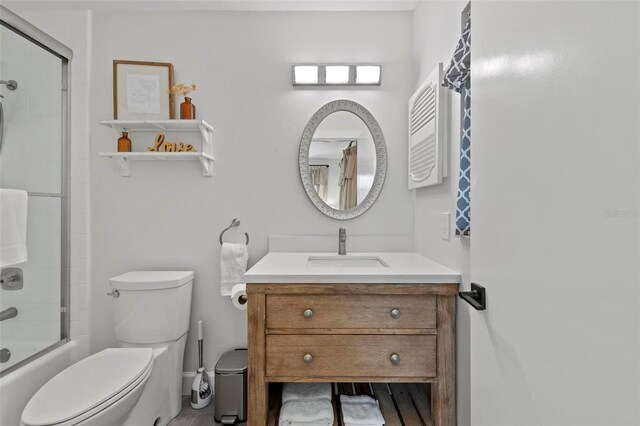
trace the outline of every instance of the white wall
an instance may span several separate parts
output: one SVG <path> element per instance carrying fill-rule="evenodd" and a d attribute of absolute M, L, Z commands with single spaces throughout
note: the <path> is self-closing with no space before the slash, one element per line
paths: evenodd
<path fill-rule="evenodd" d="M 91 13 L 83 10 L 47 10 L 21 9 L 21 2 L 7 1 L 4 5 L 34 25 L 72 49 L 75 55 L 71 63 L 71 97 L 70 158 L 71 156 L 69 193 L 70 199 L 70 292 L 71 324 L 70 337 L 77 342 L 77 353 L 80 358 L 89 355 L 90 345 L 90 272 L 91 260 L 90 243 L 89 192 L 89 96 L 91 32 Z"/>
<path fill-rule="evenodd" d="M 346 226 L 350 234 L 412 234 L 412 199 L 406 188 L 406 104 L 412 85 L 412 13 L 120 13 L 94 12 L 92 95 L 92 210 L 93 236 L 92 351 L 114 344 L 111 298 L 105 296 L 109 277 L 135 269 L 191 269 L 195 271 L 191 331 L 199 318 L 205 321 L 205 363 L 210 370 L 223 351 L 246 345 L 246 312 L 234 310 L 228 298 L 219 296 L 219 233 L 235 216 L 242 220 L 241 228 L 228 233 L 227 239 L 241 241 L 246 230 L 250 235 L 251 265 L 266 253 L 269 234 L 336 234 L 339 226 Z M 216 126 L 214 177 L 202 178 L 198 163 L 134 163 L 132 177 L 122 178 L 111 161 L 97 156 L 98 151 L 113 150 L 117 141 L 112 131 L 97 124 L 97 120 L 112 118 L 112 63 L 113 59 L 126 59 L 173 62 L 178 82 L 199 84 L 193 98 L 199 117 Z M 386 137 L 389 159 L 387 179 L 379 199 L 369 211 L 355 220 L 341 222 L 325 217 L 314 208 L 301 186 L 297 160 L 299 139 L 309 118 L 321 105 L 339 98 L 353 99 L 367 107 L 378 120 Z M 291 84 L 291 64 L 313 62 L 369 62 L 382 64 L 384 79 L 382 87 L 346 90 L 293 88 Z M 195 339 L 190 332 L 184 370 L 194 371 L 197 361 Z M 134 149 L 143 149 L 141 142 L 134 139 Z"/>
<path fill-rule="evenodd" d="M 460 106 L 459 95 L 451 92 L 449 133 L 450 138 L 448 168 L 449 172 L 443 184 L 425 188 L 415 190 L 414 218 L 416 251 L 462 274 L 462 287 L 469 288 L 469 241 L 454 236 L 455 208 L 459 168 Z M 439 62 L 443 62 L 447 67 L 461 33 L 461 13 L 467 3 L 466 1 L 424 1 L 419 4 L 414 16 L 414 59 L 418 66 L 418 74 L 412 87 L 413 92 L 433 70 Z M 457 316 L 457 391 L 458 425 L 470 425 L 469 410 L 470 399 L 469 366 L 469 310 L 466 304 L 458 305 Z M 448 242 L 440 238 L 440 212 L 449 212 L 451 220 L 451 238 Z"/>
<path fill-rule="evenodd" d="M 473 425 L 640 425 L 640 272 L 639 268 L 640 192 L 640 6 L 638 2 L 589 1 L 579 2 L 530 2 L 474 2 L 472 8 L 472 92 L 473 200 L 472 277 L 487 288 L 488 310 L 473 313 L 471 340 L 471 412 Z"/>

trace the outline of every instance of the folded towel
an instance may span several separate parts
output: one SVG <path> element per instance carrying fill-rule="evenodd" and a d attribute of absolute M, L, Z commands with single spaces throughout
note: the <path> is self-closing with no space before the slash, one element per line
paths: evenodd
<path fill-rule="evenodd" d="M 342 413 L 345 425 L 355 425 L 359 426 L 370 425 L 381 425 L 385 422 L 379 407 L 378 401 L 366 395 L 359 395 L 355 396 L 341 395 L 340 398 Z"/>
<path fill-rule="evenodd" d="M 248 252 L 246 244 L 222 243 L 220 258 L 221 274 L 221 295 L 226 296 L 231 296 L 233 286 L 237 284 L 241 284 L 245 283 L 243 276 L 246 270 L 248 259 Z"/>
<path fill-rule="evenodd" d="M 26 239 L 27 229 L 27 215 L 28 195 L 26 191 L 7 189 L 0 189 L 0 267 L 21 263 L 27 261 L 27 243 Z"/>
<path fill-rule="evenodd" d="M 283 404 L 280 411 L 279 426 L 328 425 L 332 425 L 334 418 L 333 406 L 330 401 L 322 399 L 307 399 L 305 400 L 291 400 Z"/>
<path fill-rule="evenodd" d="M 291 400 L 314 399 L 323 399 L 331 401 L 332 395 L 332 390 L 331 383 L 286 383 L 283 388 L 282 395 L 282 402 L 283 404 Z"/>
<path fill-rule="evenodd" d="M 384 423 L 379 423 L 368 425 L 370 424 L 364 425 L 352 423 L 345 423 L 344 426 L 384 426 Z"/>
<path fill-rule="evenodd" d="M 377 423 L 373 425 L 363 425 L 352 423 L 345 423 L 344 426 L 384 426 L 384 424 L 382 423 Z"/>

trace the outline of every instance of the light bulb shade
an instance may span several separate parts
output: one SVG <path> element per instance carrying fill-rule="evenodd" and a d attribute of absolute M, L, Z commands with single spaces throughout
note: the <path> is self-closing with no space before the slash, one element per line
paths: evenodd
<path fill-rule="evenodd" d="M 380 84 L 381 71 L 381 67 L 377 65 L 360 65 L 356 67 L 356 84 Z"/>
<path fill-rule="evenodd" d="M 301 64 L 292 66 L 292 84 L 295 86 L 381 86 L 381 65 L 333 64 Z"/>
<path fill-rule="evenodd" d="M 319 67 L 315 65 L 298 65 L 293 67 L 293 74 L 294 84 L 318 84 L 319 82 L 318 73 Z"/>
<path fill-rule="evenodd" d="M 325 80 L 326 84 L 349 84 L 349 75 L 350 67 L 347 65 L 329 65 L 325 67 Z"/>

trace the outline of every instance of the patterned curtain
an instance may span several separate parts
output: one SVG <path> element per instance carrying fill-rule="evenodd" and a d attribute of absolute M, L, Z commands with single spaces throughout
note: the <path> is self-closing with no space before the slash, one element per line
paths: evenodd
<path fill-rule="evenodd" d="M 469 19 L 466 24 L 461 37 L 457 45 L 451 62 L 445 72 L 442 85 L 462 95 L 463 109 L 460 149 L 460 168 L 456 206 L 456 235 L 470 236 L 471 205 L 470 188 L 471 162 L 471 86 L 470 78 L 471 64 L 471 37 L 470 32 L 471 20 Z"/>

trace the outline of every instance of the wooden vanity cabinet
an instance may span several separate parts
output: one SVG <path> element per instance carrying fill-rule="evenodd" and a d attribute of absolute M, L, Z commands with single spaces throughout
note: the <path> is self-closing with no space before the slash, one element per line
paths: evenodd
<path fill-rule="evenodd" d="M 436 426 L 454 426 L 456 422 L 455 379 L 455 301 L 459 284 L 280 284 L 248 283 L 248 426 L 266 426 L 269 402 L 269 383 L 303 382 L 376 383 L 427 383 L 431 385 L 431 422 Z"/>

